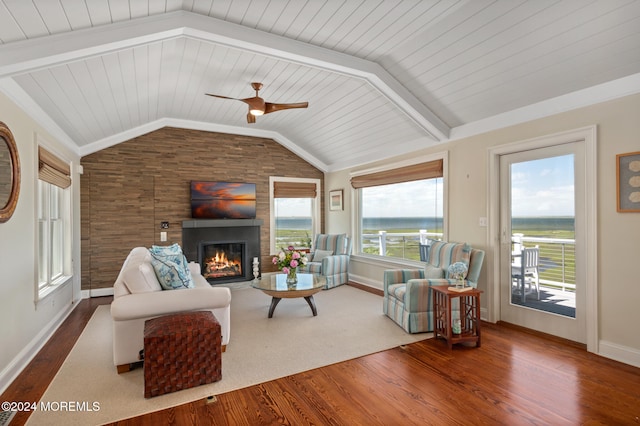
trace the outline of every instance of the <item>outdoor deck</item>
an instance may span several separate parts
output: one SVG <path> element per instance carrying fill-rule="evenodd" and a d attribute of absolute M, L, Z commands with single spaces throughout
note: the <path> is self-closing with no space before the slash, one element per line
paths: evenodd
<path fill-rule="evenodd" d="M 518 305 L 565 316 L 575 318 L 576 309 L 575 292 L 544 286 L 540 284 L 540 300 L 537 300 L 535 294 L 530 294 L 526 296 L 525 303 L 522 304 L 521 295 L 512 293 L 512 304 Z"/>

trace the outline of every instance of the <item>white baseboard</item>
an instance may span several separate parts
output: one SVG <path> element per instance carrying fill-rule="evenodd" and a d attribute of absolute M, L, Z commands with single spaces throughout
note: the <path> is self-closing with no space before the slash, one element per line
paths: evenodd
<path fill-rule="evenodd" d="M 624 346 L 603 340 L 599 342 L 599 348 L 598 355 L 636 367 L 640 367 L 640 351 L 634 348 Z"/>
<path fill-rule="evenodd" d="M 81 295 L 82 299 L 86 299 L 89 298 L 94 297 L 113 296 L 114 292 L 112 287 L 107 288 L 93 289 L 87 290 L 83 290 L 81 291 Z"/>
<path fill-rule="evenodd" d="M 77 300 L 74 303 L 70 303 L 53 318 L 46 327 L 41 330 L 18 354 L 0 374 L 0 394 L 4 392 L 8 387 L 39 352 L 70 314 L 78 305 Z"/>
<path fill-rule="evenodd" d="M 349 281 L 353 281 L 355 283 L 363 285 L 374 288 L 379 290 L 383 290 L 383 284 L 382 282 L 377 280 L 373 280 L 369 278 L 357 275 L 350 273 L 349 276 Z"/>
<path fill-rule="evenodd" d="M 481 320 L 483 321 L 490 322 L 490 323 L 492 322 L 488 320 L 488 311 L 486 308 L 482 308 L 481 306 L 480 310 Z M 496 323 L 494 322 L 493 322 L 494 324 Z"/>

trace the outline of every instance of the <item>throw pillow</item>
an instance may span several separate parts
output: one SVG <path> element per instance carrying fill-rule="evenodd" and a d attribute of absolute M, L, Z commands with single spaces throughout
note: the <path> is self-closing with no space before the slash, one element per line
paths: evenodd
<path fill-rule="evenodd" d="M 311 261 L 314 262 L 320 262 L 325 258 L 329 256 L 333 255 L 333 251 L 329 250 L 316 250 Z"/>
<path fill-rule="evenodd" d="M 183 253 L 179 244 L 175 243 L 169 246 L 161 246 L 153 245 L 149 250 L 152 254 L 165 255 L 182 255 Z"/>
<path fill-rule="evenodd" d="M 472 248 L 466 243 L 465 243 L 462 248 L 460 258 L 456 261 L 460 261 L 464 263 L 467 267 L 467 269 L 463 277 L 465 280 L 469 272 L 470 256 Z"/>
<path fill-rule="evenodd" d="M 444 278 L 445 274 L 445 271 L 441 268 L 439 268 L 429 264 L 427 264 L 425 268 L 425 279 L 439 279 Z"/>
<path fill-rule="evenodd" d="M 151 263 L 159 282 L 163 289 L 167 290 L 187 288 L 194 288 L 194 284 L 185 256 L 180 254 L 164 255 L 155 254 L 151 252 Z"/>
<path fill-rule="evenodd" d="M 131 294 L 159 291 L 163 289 L 162 288 L 151 265 L 147 263 L 143 263 L 141 264 L 132 266 L 126 269 L 123 274 L 123 282 Z"/>
<path fill-rule="evenodd" d="M 471 247 L 466 243 L 460 243 L 454 245 L 452 249 L 451 254 L 450 265 L 457 262 L 461 262 L 465 264 L 467 268 L 463 275 L 463 279 L 466 279 L 469 271 L 468 271 L 470 260 Z M 445 278 L 449 278 L 448 269 L 445 274 Z"/>

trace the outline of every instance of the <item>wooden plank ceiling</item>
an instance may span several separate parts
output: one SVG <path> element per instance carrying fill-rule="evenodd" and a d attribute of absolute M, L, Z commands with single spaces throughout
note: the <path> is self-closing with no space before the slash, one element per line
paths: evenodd
<path fill-rule="evenodd" d="M 640 91 L 640 1 L 630 0 L 325 0 L 0 0 L 0 89 L 32 114 L 46 129 L 84 155 L 166 125 L 271 137 L 323 170 L 333 171 L 411 151 L 444 141 L 558 111 Z M 246 123 L 246 104 L 204 96 L 206 92 L 237 98 L 252 97 L 251 81 L 265 83 L 260 95 L 270 102 L 309 102 L 309 108 L 283 111 L 258 117 L 255 124 Z"/>

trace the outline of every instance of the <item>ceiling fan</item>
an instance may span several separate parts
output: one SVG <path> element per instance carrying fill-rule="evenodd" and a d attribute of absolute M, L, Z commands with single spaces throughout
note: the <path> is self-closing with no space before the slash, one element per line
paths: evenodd
<path fill-rule="evenodd" d="M 247 123 L 255 123 L 256 119 L 255 117 L 277 111 L 296 108 L 308 108 L 308 102 L 292 103 L 273 103 L 265 102 L 263 98 L 259 97 L 259 90 L 262 88 L 263 84 L 258 82 L 252 82 L 251 85 L 255 92 L 255 97 L 241 99 L 206 93 L 206 95 L 219 98 L 237 100 L 244 102 L 248 105 L 249 109 L 247 116 Z"/>

